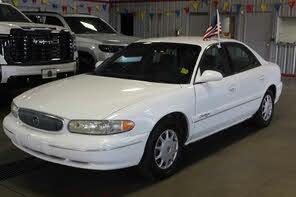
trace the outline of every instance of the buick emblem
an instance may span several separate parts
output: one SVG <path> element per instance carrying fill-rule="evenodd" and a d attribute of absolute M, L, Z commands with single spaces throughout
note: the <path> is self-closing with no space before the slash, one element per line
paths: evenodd
<path fill-rule="evenodd" d="M 34 126 L 38 127 L 40 122 L 39 119 L 39 117 L 35 116 L 34 116 L 32 121 Z"/>

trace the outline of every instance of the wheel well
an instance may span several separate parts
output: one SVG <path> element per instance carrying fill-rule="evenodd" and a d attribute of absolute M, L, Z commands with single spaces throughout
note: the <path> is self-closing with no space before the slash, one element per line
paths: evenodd
<path fill-rule="evenodd" d="M 271 85 L 268 89 L 269 90 L 271 90 L 273 94 L 274 98 L 276 98 L 276 86 L 275 85 Z"/>
<path fill-rule="evenodd" d="M 90 71 L 94 69 L 95 65 L 96 61 L 95 63 L 95 59 L 90 53 L 83 51 L 78 51 L 78 55 L 80 67 L 80 70 L 84 72 Z"/>
<path fill-rule="evenodd" d="M 154 128 L 158 125 L 162 123 L 164 121 L 169 121 L 175 123 L 177 127 L 178 128 L 179 128 L 181 132 L 182 130 L 181 134 L 182 142 L 185 143 L 188 137 L 189 131 L 188 125 L 188 121 L 186 115 L 180 112 L 175 112 L 168 114 L 160 119 L 154 127 Z"/>

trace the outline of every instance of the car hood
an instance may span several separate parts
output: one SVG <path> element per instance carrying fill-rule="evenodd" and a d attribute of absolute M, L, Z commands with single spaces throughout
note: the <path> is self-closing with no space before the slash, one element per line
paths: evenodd
<path fill-rule="evenodd" d="M 77 38 L 78 37 L 84 38 L 91 39 L 101 42 L 105 44 L 129 44 L 134 42 L 138 40 L 139 40 L 139 38 L 128 36 L 127 36 L 120 34 L 112 34 L 102 33 L 99 33 L 95 34 L 76 34 Z"/>
<path fill-rule="evenodd" d="M 65 28 L 57 26 L 48 25 L 33 23 L 15 22 L 0 22 L 0 34 L 10 34 L 10 30 L 16 28 L 30 29 L 34 29 L 47 28 L 56 30 L 61 31 L 59 30 L 65 29 Z"/>
<path fill-rule="evenodd" d="M 77 119 L 104 119 L 110 115 L 124 108 L 149 98 L 155 96 L 174 90 L 181 88 L 181 85 L 154 83 L 134 80 L 130 80 L 97 76 L 85 74 L 46 84 L 26 92 L 14 99 L 14 103 L 21 108 L 25 108 L 43 112 L 65 118 L 70 120 Z"/>

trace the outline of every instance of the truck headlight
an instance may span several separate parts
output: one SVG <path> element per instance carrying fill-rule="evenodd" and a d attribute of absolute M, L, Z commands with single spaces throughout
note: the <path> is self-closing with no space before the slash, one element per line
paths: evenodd
<path fill-rule="evenodd" d="M 12 102 L 11 105 L 11 111 L 12 115 L 16 118 L 18 118 L 18 112 L 19 108 L 16 106 L 14 102 Z"/>
<path fill-rule="evenodd" d="M 73 120 L 69 122 L 68 127 L 69 131 L 73 133 L 76 133 L 88 135 L 110 135 L 114 134 L 123 133 L 132 130 L 135 126 L 134 122 L 133 121 L 125 120 Z"/>

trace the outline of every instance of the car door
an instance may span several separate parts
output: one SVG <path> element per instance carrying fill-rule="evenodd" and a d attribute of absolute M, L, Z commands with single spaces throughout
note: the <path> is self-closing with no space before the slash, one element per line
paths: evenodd
<path fill-rule="evenodd" d="M 224 48 L 220 48 L 216 45 L 213 45 L 206 49 L 203 55 L 199 64 L 196 79 L 198 82 L 198 78 L 207 70 L 212 70 L 220 72 L 223 76 L 223 78 L 221 81 L 217 81 L 204 83 L 198 83 L 194 85 L 194 87 L 196 98 L 196 112 L 193 118 L 194 126 L 194 133 L 191 140 L 194 141 L 201 138 L 209 135 L 225 128 L 231 125 L 235 122 L 235 118 L 236 114 L 233 113 L 233 106 L 235 102 L 236 96 L 236 81 L 233 77 L 233 71 L 230 65 L 229 58 Z"/>
<path fill-rule="evenodd" d="M 260 63 L 256 57 L 245 45 L 238 43 L 233 43 L 224 43 L 224 46 L 228 53 L 231 61 L 231 65 L 235 71 L 234 79 L 235 78 L 237 82 L 237 95 L 238 97 L 235 104 L 242 113 L 242 119 L 248 118 L 254 114 L 258 109 L 260 105 L 263 94 L 264 96 L 265 78 L 263 68 Z"/>

